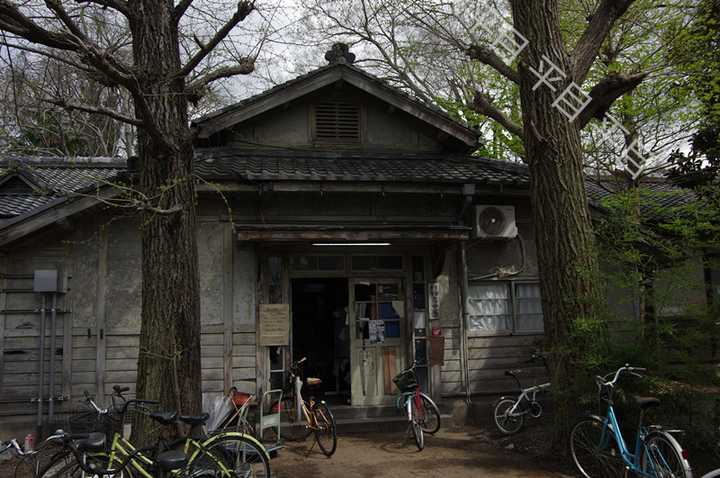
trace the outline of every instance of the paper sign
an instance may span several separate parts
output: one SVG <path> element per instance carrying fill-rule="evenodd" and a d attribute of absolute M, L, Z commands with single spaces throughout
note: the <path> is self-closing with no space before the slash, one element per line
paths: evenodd
<path fill-rule="evenodd" d="M 368 325 L 369 329 L 369 340 L 370 344 L 384 343 L 385 339 L 385 324 L 383 320 L 369 320 Z"/>
<path fill-rule="evenodd" d="M 259 314 L 259 330 L 260 334 L 259 341 L 261 346 L 284 346 L 289 345 L 290 315 L 289 310 L 289 304 L 261 304 Z"/>

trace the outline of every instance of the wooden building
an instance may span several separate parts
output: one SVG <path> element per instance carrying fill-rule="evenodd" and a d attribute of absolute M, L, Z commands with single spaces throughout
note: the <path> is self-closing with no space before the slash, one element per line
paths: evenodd
<path fill-rule="evenodd" d="M 200 226 L 198 230 L 202 303 L 202 387 L 205 394 L 223 393 L 232 386 L 259 393 L 277 386 L 291 358 L 308 357 L 308 371 L 322 377 L 326 394 L 337 403 L 361 408 L 392 405 L 392 375 L 417 358 L 423 383 L 442 404 L 477 393 L 495 393 L 510 388 L 503 371 L 526 360 L 543 330 L 526 167 L 471 156 L 477 141 L 476 132 L 352 65 L 347 56 L 338 55 L 326 66 L 195 121 Z M 132 164 L 114 159 L 3 158 L 4 175 L 0 187 L 0 273 L 0 432 L 37 419 L 39 396 L 44 398 L 41 414 L 47 417 L 50 396 L 56 411 L 74 403 L 85 390 L 103 397 L 116 384 L 135 388 L 140 313 L 141 255 L 138 219 L 106 203 L 115 194 L 113 184 L 132 177 Z M 47 271 L 57 271 L 57 290 L 47 286 Z M 282 335 L 283 319 L 289 331 L 285 344 Z M 430 357 L 430 342 L 441 347 Z M 40 348 L 40 328 L 46 335 Z"/>

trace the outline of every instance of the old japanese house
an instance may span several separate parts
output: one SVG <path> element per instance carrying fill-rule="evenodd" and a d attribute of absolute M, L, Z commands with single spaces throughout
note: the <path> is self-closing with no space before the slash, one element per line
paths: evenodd
<path fill-rule="evenodd" d="M 232 385 L 257 394 L 278 386 L 291 359 L 308 356 L 308 373 L 322 377 L 325 395 L 337 405 L 360 409 L 393 404 L 392 376 L 414 360 L 419 360 L 421 381 L 442 404 L 479 393 L 494 394 L 509 387 L 504 369 L 525 362 L 543 329 L 526 167 L 471 156 L 477 145 L 476 132 L 368 74 L 340 55 L 326 66 L 195 121 L 202 312 L 203 393 L 210 395 L 226 392 Z M 55 413 L 87 391 L 105 397 L 115 384 L 134 388 L 138 351 L 141 252 L 137 217 L 111 205 L 115 182 L 132 180 L 133 162 L 104 158 L 3 158 L 4 175 L 0 187 L 0 272 L 0 413 L 2 430 L 48 418 L 51 397 Z"/>

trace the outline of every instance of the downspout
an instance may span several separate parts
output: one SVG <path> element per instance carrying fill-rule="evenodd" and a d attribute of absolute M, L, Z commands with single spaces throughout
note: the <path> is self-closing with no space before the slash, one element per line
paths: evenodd
<path fill-rule="evenodd" d="M 471 406 L 471 396 L 468 355 L 467 324 L 469 314 L 467 304 L 469 284 L 468 286 L 467 241 L 462 239 L 459 244 L 460 250 L 460 262 L 461 284 L 460 294 L 461 304 L 460 338 L 461 342 L 460 359 L 464 376 L 465 400 L 467 405 Z M 464 200 L 462 209 L 458 220 L 463 223 L 467 209 L 471 206 L 475 192 L 475 184 L 465 184 L 463 187 L 463 194 Z"/>
<path fill-rule="evenodd" d="M 460 241 L 461 282 L 461 296 L 462 308 L 460 329 L 461 343 L 461 355 L 460 359 L 463 367 L 465 392 L 465 400 L 468 406 L 472 404 L 471 397 L 470 380 L 469 371 L 467 329 L 467 323 L 469 315 L 467 304 L 468 300 L 468 273 L 466 247 L 466 240 Z"/>

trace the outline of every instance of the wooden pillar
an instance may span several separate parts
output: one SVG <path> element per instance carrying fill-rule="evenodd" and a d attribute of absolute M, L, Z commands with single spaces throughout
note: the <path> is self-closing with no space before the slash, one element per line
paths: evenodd
<path fill-rule="evenodd" d="M 97 270 L 96 307 L 95 311 L 96 327 L 95 331 L 96 335 L 96 396 L 98 400 L 101 400 L 105 393 L 106 340 L 105 339 L 106 316 L 107 269 L 108 247 L 108 232 L 106 227 L 101 226 L 99 230 L 97 249 L 98 253 Z"/>
<path fill-rule="evenodd" d="M 223 307 L 224 341 L 223 363 L 224 365 L 224 391 L 227 392 L 233 384 L 233 291 L 234 237 L 232 223 L 228 222 L 224 223 L 223 234 Z"/>
<path fill-rule="evenodd" d="M 7 264 L 8 264 L 7 256 L 3 255 L 0 258 L 0 274 L 2 274 L 2 280 L 0 280 L 0 310 L 4 311 L 6 309 L 7 301 L 6 293 L 7 285 L 7 280 L 6 275 L 8 272 Z M 3 383 L 4 361 L 5 335 L 5 330 L 6 314 L 0 312 L 0 389 L 2 389 Z"/>

